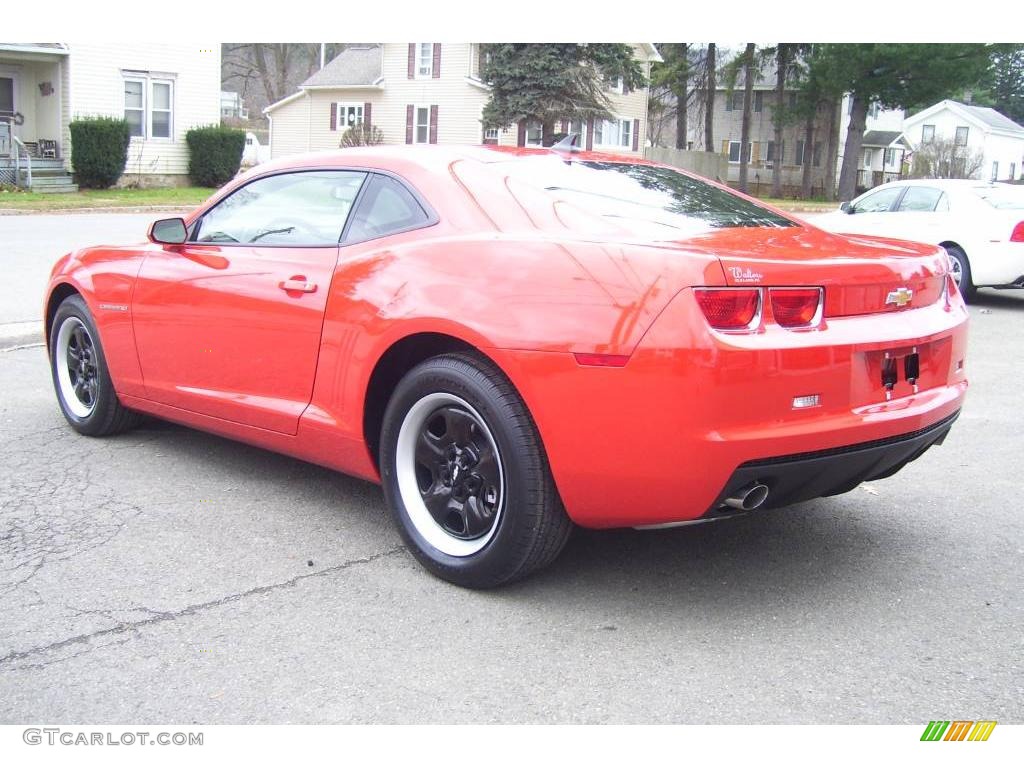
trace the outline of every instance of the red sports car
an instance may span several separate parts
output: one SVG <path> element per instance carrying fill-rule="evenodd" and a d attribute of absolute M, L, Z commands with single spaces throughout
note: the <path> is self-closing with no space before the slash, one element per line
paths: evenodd
<path fill-rule="evenodd" d="M 58 403 L 74 430 L 102 436 L 129 428 L 145 413 L 278 451 L 380 483 L 397 526 L 411 551 L 432 572 L 457 584 L 489 588 L 522 577 L 556 558 L 574 523 L 585 527 L 660 526 L 699 521 L 846 492 L 865 480 L 889 476 L 944 438 L 964 399 L 967 313 L 941 248 L 900 241 L 831 235 L 702 178 L 638 159 L 572 151 L 430 146 L 368 148 L 297 157 L 262 165 L 227 185 L 191 216 L 154 222 L 146 245 L 81 249 L 60 259 L 53 271 L 45 306 L 48 345 Z"/>

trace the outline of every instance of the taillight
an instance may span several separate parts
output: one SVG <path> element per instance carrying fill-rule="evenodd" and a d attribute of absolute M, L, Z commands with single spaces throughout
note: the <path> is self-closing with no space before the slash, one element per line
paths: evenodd
<path fill-rule="evenodd" d="M 812 288 L 773 288 L 769 289 L 772 313 L 774 320 L 780 325 L 787 328 L 808 327 L 815 326 L 820 319 L 819 311 L 821 307 L 823 292 L 820 287 Z"/>
<path fill-rule="evenodd" d="M 1024 221 L 1020 221 L 1014 228 L 1010 237 L 1010 242 L 1024 242 Z"/>
<path fill-rule="evenodd" d="M 720 330 L 743 330 L 750 327 L 759 313 L 761 297 L 761 289 L 709 288 L 697 288 L 693 291 L 702 310 L 711 327 Z"/>

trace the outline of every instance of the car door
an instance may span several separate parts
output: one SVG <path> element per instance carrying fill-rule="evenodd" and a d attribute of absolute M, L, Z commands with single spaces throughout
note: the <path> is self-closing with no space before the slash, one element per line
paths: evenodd
<path fill-rule="evenodd" d="M 934 187 L 917 185 L 908 185 L 904 194 L 899 200 L 894 212 L 888 216 L 891 223 L 886 234 L 894 237 L 926 243 L 937 243 L 946 238 L 942 231 L 948 227 L 949 215 L 949 207 L 948 198 L 942 190 Z"/>
<path fill-rule="evenodd" d="M 328 293 L 338 255 L 338 245 L 351 208 L 368 174 L 359 171 L 321 170 L 291 172 L 262 177 L 237 189 L 194 222 L 184 245 L 151 246 L 141 267 L 132 302 L 133 326 L 147 397 L 161 403 L 208 416 L 288 434 L 296 434 L 299 416 L 310 402 Z"/>

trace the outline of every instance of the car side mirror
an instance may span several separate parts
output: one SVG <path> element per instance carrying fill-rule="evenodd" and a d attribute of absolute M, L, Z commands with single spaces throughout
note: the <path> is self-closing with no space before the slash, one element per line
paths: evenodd
<path fill-rule="evenodd" d="M 186 242 L 188 235 L 184 220 L 179 217 L 158 220 L 153 222 L 148 233 L 149 240 L 154 243 L 170 245 L 179 245 Z"/>
<path fill-rule="evenodd" d="M 853 214 L 853 209 L 849 201 L 845 201 L 840 204 L 839 210 L 848 214 Z"/>

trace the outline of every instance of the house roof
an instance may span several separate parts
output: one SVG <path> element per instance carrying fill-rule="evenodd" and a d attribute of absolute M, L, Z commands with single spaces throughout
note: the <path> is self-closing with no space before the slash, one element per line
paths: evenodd
<path fill-rule="evenodd" d="M 902 131 L 892 131 L 870 130 L 865 132 L 862 144 L 866 146 L 881 147 L 888 147 L 899 139 L 902 134 Z"/>
<path fill-rule="evenodd" d="M 906 119 L 905 124 L 916 124 L 943 110 L 948 109 L 979 126 L 984 130 L 998 131 L 1004 134 L 1013 134 L 1019 137 L 1024 137 L 1024 127 L 992 108 L 969 105 L 947 99 L 912 115 Z"/>
<path fill-rule="evenodd" d="M 347 46 L 342 52 L 300 85 L 300 88 L 362 86 L 373 85 L 381 76 L 381 53 L 379 44 L 360 44 Z"/>
<path fill-rule="evenodd" d="M 989 107 L 981 107 L 952 101 L 949 103 L 954 104 L 967 112 L 980 121 L 993 128 L 1000 130 L 1024 132 L 1024 127 L 1018 124 L 1008 117 L 994 109 Z"/>

